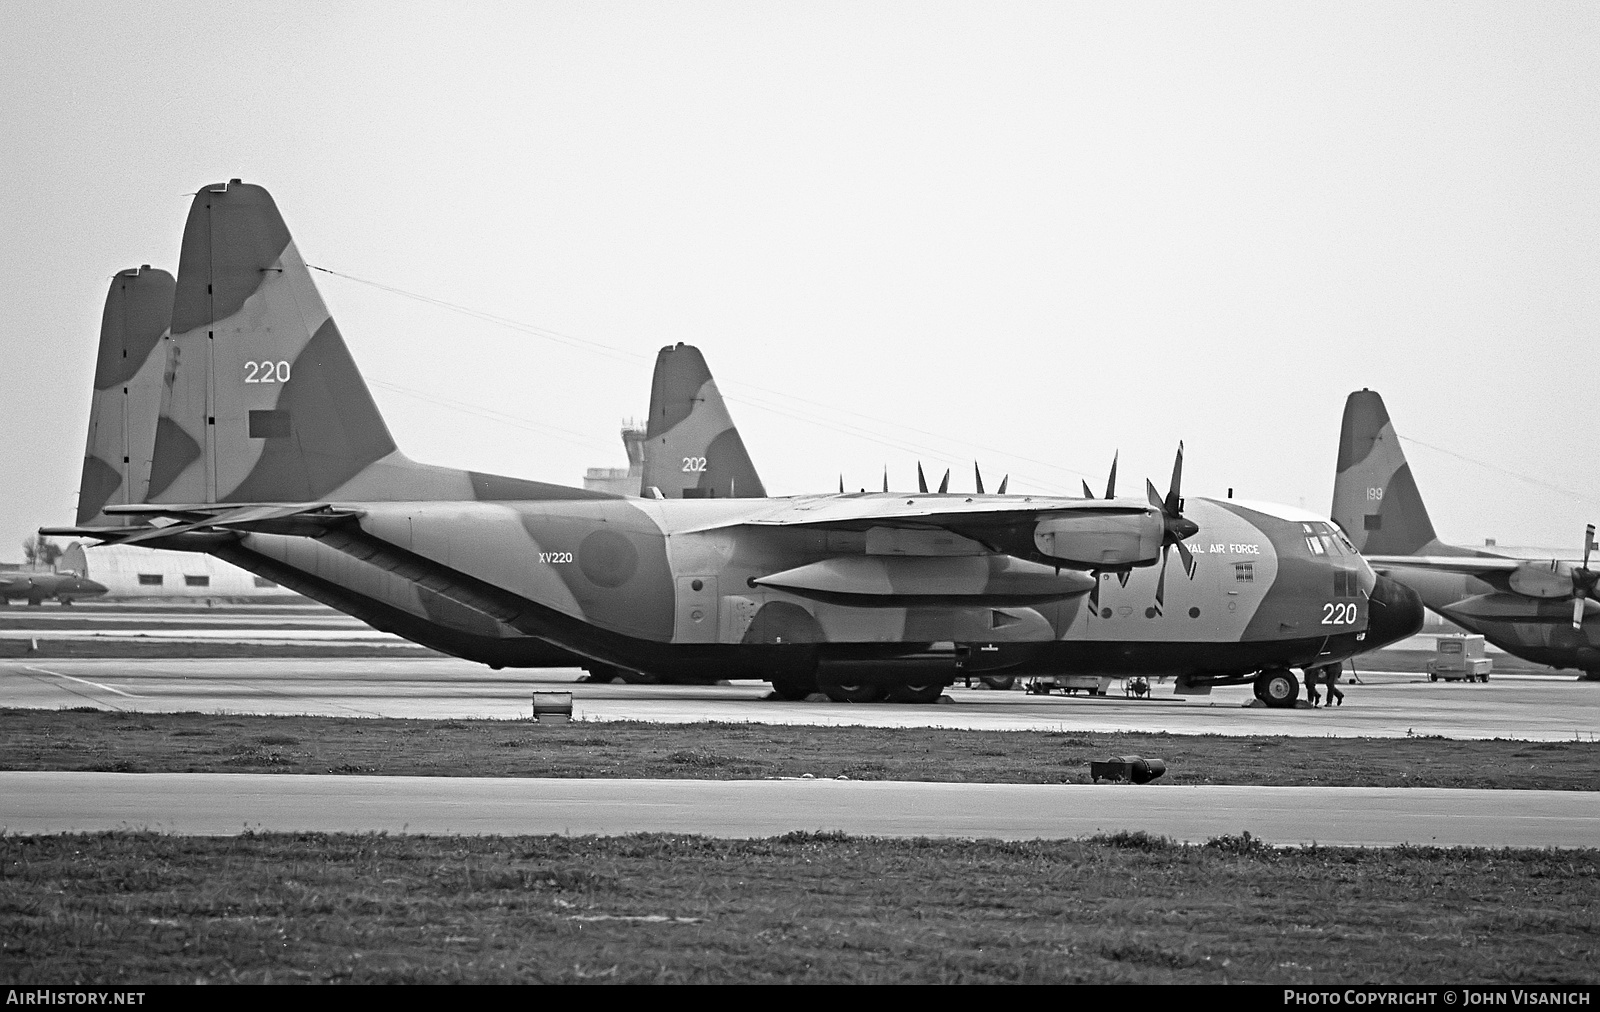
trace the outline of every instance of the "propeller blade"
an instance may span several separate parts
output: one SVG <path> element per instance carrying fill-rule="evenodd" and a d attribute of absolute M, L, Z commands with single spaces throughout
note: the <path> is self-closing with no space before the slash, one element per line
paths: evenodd
<path fill-rule="evenodd" d="M 1572 625 L 1575 630 L 1581 630 L 1583 625 L 1583 621 L 1585 606 L 1585 599 L 1582 597 L 1576 597 L 1573 601 L 1573 608 Z"/>
<path fill-rule="evenodd" d="M 928 493 L 928 488 L 925 476 L 919 460 L 917 467 L 917 471 L 919 492 L 924 493 Z"/>
<path fill-rule="evenodd" d="M 1573 592 L 1575 599 L 1574 623 L 1575 629 L 1581 625 L 1581 616 L 1577 607 L 1584 598 L 1595 595 L 1596 588 L 1600 583 L 1600 572 L 1589 570 L 1589 562 L 1592 552 L 1600 547 L 1595 542 L 1595 524 L 1586 525 L 1582 566 L 1572 569 Z"/>
<path fill-rule="evenodd" d="M 1159 493 L 1153 484 L 1147 478 L 1147 496 L 1148 500 L 1153 507 L 1164 512 L 1165 512 L 1165 505 Z"/>
<path fill-rule="evenodd" d="M 889 490 L 886 465 L 883 472 L 882 492 L 887 493 Z"/>
<path fill-rule="evenodd" d="M 1092 491 L 1086 481 L 1082 481 L 1083 498 L 1088 499 L 1093 499 L 1094 497 Z"/>
<path fill-rule="evenodd" d="M 1167 550 L 1163 545 L 1161 568 L 1155 595 L 1155 607 L 1158 614 L 1163 613 L 1164 601 L 1165 578 L 1167 567 Z"/>
<path fill-rule="evenodd" d="M 839 483 L 838 490 L 840 494 L 844 494 L 844 487 L 842 479 L 842 472 L 839 477 Z"/>
<path fill-rule="evenodd" d="M 1181 511 L 1181 497 L 1180 493 L 1184 450 L 1182 440 L 1180 442 L 1175 458 L 1171 481 L 1165 503 L 1166 512 L 1170 516 L 1176 517 Z"/>
<path fill-rule="evenodd" d="M 1196 563 L 1192 552 L 1182 540 L 1177 540 L 1174 544 L 1178 551 L 1186 572 L 1190 579 L 1193 579 L 1195 573 Z"/>
<path fill-rule="evenodd" d="M 974 466 L 976 493 L 980 495 L 985 494 L 985 492 L 978 464 L 975 462 Z"/>
<path fill-rule="evenodd" d="M 1009 477 L 1008 473 L 1003 478 L 997 490 L 997 494 L 1002 495 L 1006 494 Z"/>
<path fill-rule="evenodd" d="M 1115 498 L 1115 490 L 1119 456 L 1121 455 L 1119 449 L 1114 455 L 1113 463 L 1110 469 L 1104 498 L 1109 499 Z"/>
<path fill-rule="evenodd" d="M 940 494 L 944 494 L 948 492 L 949 481 L 950 477 L 950 469 L 947 468 L 947 470 L 942 480 L 938 491 Z"/>

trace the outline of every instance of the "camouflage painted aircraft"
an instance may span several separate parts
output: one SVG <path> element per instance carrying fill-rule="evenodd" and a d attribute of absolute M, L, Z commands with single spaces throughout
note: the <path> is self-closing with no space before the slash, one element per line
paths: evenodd
<path fill-rule="evenodd" d="M 56 534 L 138 543 L 161 541 L 157 547 L 204 551 L 421 644 L 496 667 L 586 667 L 593 679 L 659 680 L 654 674 L 613 668 L 570 653 L 414 583 L 318 543 L 262 532 L 221 539 L 194 533 L 161 534 L 126 514 L 106 515 L 105 506 L 143 503 L 148 497 L 157 429 L 174 438 L 170 419 L 160 421 L 175 285 L 172 274 L 144 265 L 115 275 L 104 308 L 76 526 L 46 529 Z M 695 497 L 766 494 L 699 349 L 681 344 L 661 349 L 654 374 L 641 495 Z M 13 578 L 9 595 L 38 601 L 61 594 L 44 586 L 74 587 L 63 600 L 106 592 L 94 581 L 27 573 L 27 579 Z"/>
<path fill-rule="evenodd" d="M 1600 572 L 1588 566 L 1595 547 L 1593 524 L 1586 529 L 1580 559 L 1524 558 L 1443 543 L 1438 539 L 1380 394 L 1364 389 L 1349 395 L 1343 416 L 1332 514 L 1372 566 L 1418 593 L 1429 608 L 1518 657 L 1559 668 L 1578 668 L 1586 680 L 1600 680 L 1600 602 L 1595 591 Z"/>
<path fill-rule="evenodd" d="M 184 542 L 221 554 L 269 538 L 283 555 L 329 548 L 345 561 L 318 574 L 342 592 L 347 572 L 375 570 L 592 663 L 677 677 L 759 677 L 792 699 L 820 690 L 836 699 L 930 701 L 961 672 L 1176 674 L 1191 687 L 1250 682 L 1273 705 L 1293 705 L 1299 689 L 1291 668 L 1331 664 L 1415 632 L 1423 612 L 1417 596 L 1375 574 L 1322 517 L 1273 505 L 1180 497 L 1181 451 L 1166 497 L 1087 499 L 1018 495 L 869 493 L 785 498 L 628 498 L 537 482 L 415 463 L 397 449 L 273 202 L 264 189 L 234 181 L 201 189 L 190 212 L 177 281 L 162 411 L 154 444 L 147 504 L 108 506 L 106 512 L 168 521 L 120 540 L 156 545 Z"/>
<path fill-rule="evenodd" d="M 70 605 L 76 599 L 106 594 L 108 587 L 69 571 L 57 572 L 31 572 L 19 570 L 0 572 L 0 606 L 8 605 L 12 599 L 26 599 L 29 605 L 40 606 L 45 599 L 54 598 L 64 605 Z"/>

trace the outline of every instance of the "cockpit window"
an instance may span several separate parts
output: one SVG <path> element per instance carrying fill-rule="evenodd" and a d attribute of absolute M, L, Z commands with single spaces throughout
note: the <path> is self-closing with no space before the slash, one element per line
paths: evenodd
<path fill-rule="evenodd" d="M 1306 538 L 1307 547 L 1313 556 L 1325 556 L 1338 557 L 1347 553 L 1352 555 L 1357 554 L 1353 546 L 1338 527 L 1324 522 L 1303 522 L 1301 526 Z"/>

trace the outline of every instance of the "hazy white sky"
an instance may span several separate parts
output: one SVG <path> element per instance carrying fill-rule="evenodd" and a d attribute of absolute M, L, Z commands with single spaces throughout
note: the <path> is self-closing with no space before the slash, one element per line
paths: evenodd
<path fill-rule="evenodd" d="M 1600 326 L 1600 8 L 1591 3 L 982 3 L 53 4 L 0 0 L 0 475 L 0 560 L 38 525 L 72 521 L 102 301 L 112 273 L 144 262 L 174 270 L 190 193 L 235 176 L 271 189 L 308 262 L 578 339 L 563 343 L 322 274 L 323 291 L 403 450 L 418 459 L 577 485 L 586 466 L 622 464 L 619 420 L 644 413 L 655 349 L 682 340 L 703 348 L 770 490 L 780 494 L 877 485 L 885 463 L 895 488 L 913 487 L 915 461 L 969 489 L 974 456 L 992 487 L 1009 470 L 1014 490 L 1075 492 L 1082 473 L 1098 488 L 1118 447 L 1125 491 L 1165 480 L 1178 439 L 1188 444 L 1185 491 L 1328 508 L 1342 401 L 1361 385 L 1384 393 L 1409 455 L 1442 537 L 1578 547 L 1583 522 L 1600 520 L 1595 338 Z"/>

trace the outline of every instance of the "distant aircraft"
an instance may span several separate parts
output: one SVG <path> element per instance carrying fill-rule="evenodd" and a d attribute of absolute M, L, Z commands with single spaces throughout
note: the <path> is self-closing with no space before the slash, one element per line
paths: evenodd
<path fill-rule="evenodd" d="M 236 180 L 199 191 L 186 229 L 172 317 L 169 360 L 146 505 L 111 505 L 106 512 L 169 521 L 113 540 L 229 552 L 265 536 L 282 539 L 282 554 L 327 549 L 595 664 L 675 678 L 763 677 L 789 699 L 819 690 L 838 700 L 932 701 L 962 672 L 1173 674 L 1195 686 L 1252 683 L 1271 705 L 1293 705 L 1299 690 L 1293 667 L 1321 667 L 1410 634 L 1421 625 L 1421 601 L 1395 582 L 1377 577 L 1322 517 L 1274 505 L 1181 497 L 1181 448 L 1167 494 L 1102 500 L 1018 495 L 869 493 L 752 500 L 730 479 L 729 498 L 627 498 L 556 485 L 415 463 L 399 453 L 268 192 Z M 316 573 L 339 590 L 342 570 Z"/>
<path fill-rule="evenodd" d="M 0 606 L 8 605 L 12 599 L 26 599 L 29 605 L 40 606 L 46 598 L 54 598 L 66 607 L 77 599 L 103 595 L 108 591 L 104 585 L 71 572 L 30 572 L 21 570 L 0 572 Z"/>
<path fill-rule="evenodd" d="M 1589 565 L 1594 545 L 1594 526 L 1587 526 L 1581 551 L 1574 558 L 1516 558 L 1500 552 L 1450 545 L 1439 541 L 1380 394 L 1364 389 L 1349 395 L 1343 416 L 1332 514 L 1371 566 L 1417 592 L 1429 608 L 1514 655 L 1541 664 L 1582 670 L 1584 680 L 1600 680 L 1600 604 L 1595 595 L 1600 573 Z"/>

